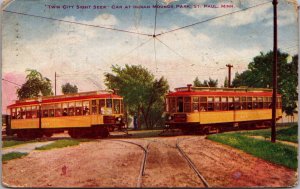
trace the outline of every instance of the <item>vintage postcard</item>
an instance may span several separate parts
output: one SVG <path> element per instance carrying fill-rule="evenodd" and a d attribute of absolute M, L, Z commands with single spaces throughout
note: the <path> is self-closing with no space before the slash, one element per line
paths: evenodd
<path fill-rule="evenodd" d="M 2 0 L 2 7 L 2 183 L 2 187 L 71 188 L 130 188 L 134 187 L 153 188 L 171 187 L 224 188 L 293 187 L 298 185 L 298 40 L 299 33 L 297 1 L 292 0 L 35 0 Z"/>

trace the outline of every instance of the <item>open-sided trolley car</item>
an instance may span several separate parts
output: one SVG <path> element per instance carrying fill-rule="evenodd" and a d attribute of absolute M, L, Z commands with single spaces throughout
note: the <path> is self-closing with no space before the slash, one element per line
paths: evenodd
<path fill-rule="evenodd" d="M 251 128 L 261 126 L 271 126 L 272 110 L 272 90 L 268 89 L 231 88 L 204 88 L 192 87 L 189 85 L 186 87 L 178 88 L 166 95 L 166 128 L 178 128 L 187 131 L 198 131 L 208 133 L 213 131 L 218 132 L 224 130 L 229 130 L 233 128 Z M 280 119 L 282 116 L 282 104 L 281 97 L 278 93 L 277 97 L 276 120 Z"/>
<path fill-rule="evenodd" d="M 40 137 L 44 135 L 50 137 L 53 133 L 67 131 L 72 138 L 86 137 L 107 137 L 110 131 L 117 127 L 120 129 L 124 126 L 123 113 L 124 109 L 122 97 L 105 91 L 100 92 L 94 91 L 96 92 L 87 92 L 68 95 L 53 96 L 28 99 L 16 101 L 16 103 L 8 106 L 11 118 L 11 134 L 17 134 L 18 137 L 25 138 L 33 138 Z"/>

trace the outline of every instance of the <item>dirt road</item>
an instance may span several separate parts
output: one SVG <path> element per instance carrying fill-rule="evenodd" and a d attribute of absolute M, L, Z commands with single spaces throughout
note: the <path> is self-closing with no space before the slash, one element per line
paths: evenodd
<path fill-rule="evenodd" d="M 29 154 L 28 156 L 21 159 L 11 160 L 3 165 L 3 184 L 10 186 L 35 187 L 135 187 L 136 185 L 143 153 L 138 147 L 130 144 L 108 141 L 104 140 L 101 141 L 82 143 L 78 146 L 46 151 L 35 151 Z"/>
<path fill-rule="evenodd" d="M 212 187 L 260 187 L 264 186 L 273 187 L 286 187 L 295 185 L 296 179 L 296 172 L 285 167 L 276 165 L 255 157 L 233 148 L 208 140 L 203 137 L 198 137 L 192 140 L 187 140 L 180 143 L 186 153 L 193 161 Z"/>
<path fill-rule="evenodd" d="M 121 139 L 138 143 L 145 146 L 149 143 L 148 156 L 146 162 L 145 174 L 142 178 L 141 187 L 204 187 L 199 179 L 183 158 L 175 147 L 177 138 L 191 138 L 191 140 L 185 140 L 180 143 L 181 147 L 194 162 L 198 169 L 212 187 L 252 187 L 256 186 L 281 187 L 293 186 L 296 181 L 295 171 L 269 163 L 263 160 L 254 157 L 236 149 L 207 140 L 203 137 L 187 136 L 173 137 L 160 137 L 144 139 Z M 60 149 L 55 149 L 47 151 L 33 151 L 27 156 L 20 159 L 12 160 L 3 164 L 3 182 L 9 186 L 36 187 L 136 187 L 144 153 L 139 147 L 131 144 L 118 142 L 107 139 L 83 143 L 78 146 L 68 147 Z"/>

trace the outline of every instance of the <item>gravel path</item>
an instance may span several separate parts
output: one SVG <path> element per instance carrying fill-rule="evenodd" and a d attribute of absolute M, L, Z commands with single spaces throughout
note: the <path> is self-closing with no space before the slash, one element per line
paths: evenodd
<path fill-rule="evenodd" d="M 204 187 L 188 165 L 175 148 L 175 143 L 178 138 L 191 138 L 191 140 L 184 140 L 179 144 L 185 152 L 195 164 L 200 172 L 212 187 L 218 188 L 223 187 L 286 187 L 295 185 L 297 178 L 297 173 L 290 169 L 273 164 L 245 153 L 239 150 L 208 140 L 203 137 L 187 136 L 179 136 L 175 137 L 162 137 L 143 139 L 125 139 L 146 146 L 149 142 L 149 149 L 146 163 L 145 174 L 142 178 L 142 187 Z M 82 143 L 77 146 L 68 147 L 43 151 L 33 151 L 27 156 L 3 163 L 2 180 L 5 185 L 12 187 L 118 187 L 120 188 L 127 187 L 136 187 L 140 169 L 141 162 L 144 153 L 140 148 L 132 144 L 116 142 L 108 139 Z"/>

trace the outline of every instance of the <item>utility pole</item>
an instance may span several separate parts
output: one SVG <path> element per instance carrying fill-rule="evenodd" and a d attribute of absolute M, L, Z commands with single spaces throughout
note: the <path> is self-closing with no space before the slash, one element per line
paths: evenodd
<path fill-rule="evenodd" d="M 57 75 L 55 71 L 55 73 L 55 97 L 56 95 L 56 81 Z"/>
<path fill-rule="evenodd" d="M 277 49 L 277 8 L 278 0 L 273 0 L 272 5 L 273 3 L 274 19 L 274 25 L 273 27 L 274 31 L 273 54 L 273 84 L 272 103 L 272 120 L 271 137 L 271 142 L 275 143 L 276 141 L 276 115 L 277 89 Z"/>
<path fill-rule="evenodd" d="M 227 64 L 226 67 L 228 67 L 228 88 L 231 88 L 231 68 L 234 66 L 230 64 Z"/>

